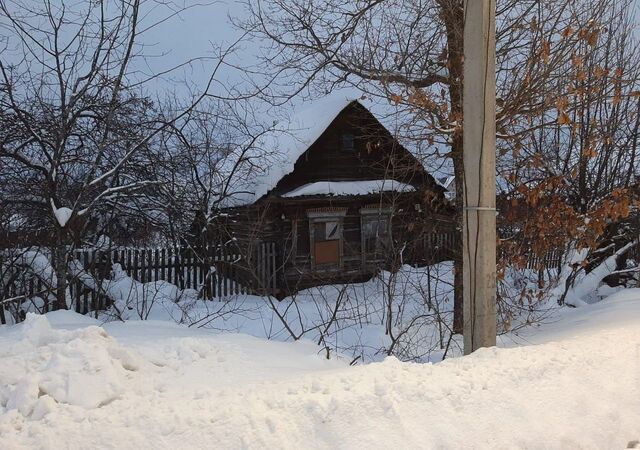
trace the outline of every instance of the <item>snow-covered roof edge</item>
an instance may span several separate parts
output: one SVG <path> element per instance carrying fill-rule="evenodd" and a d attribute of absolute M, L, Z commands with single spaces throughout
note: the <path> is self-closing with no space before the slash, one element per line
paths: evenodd
<path fill-rule="evenodd" d="M 277 150 L 277 154 L 272 156 L 272 160 L 268 162 L 268 167 L 261 167 L 259 172 L 255 173 L 253 179 L 238 180 L 246 189 L 238 189 L 244 193 L 231 196 L 228 206 L 242 206 L 253 203 L 264 196 L 275 187 L 282 178 L 293 172 L 295 164 L 298 160 L 321 136 L 329 127 L 341 112 L 354 103 L 362 104 L 355 98 L 342 95 L 330 95 L 322 99 L 307 103 L 304 108 L 294 110 L 290 121 L 278 125 L 271 131 L 264 134 L 256 145 L 264 150 Z"/>
<path fill-rule="evenodd" d="M 324 181 L 308 183 L 283 194 L 282 197 L 289 198 L 319 195 L 336 196 L 360 196 L 392 191 L 401 192 L 410 192 L 415 191 L 415 187 L 411 185 L 394 180 L 366 180 L 344 181 Z"/>

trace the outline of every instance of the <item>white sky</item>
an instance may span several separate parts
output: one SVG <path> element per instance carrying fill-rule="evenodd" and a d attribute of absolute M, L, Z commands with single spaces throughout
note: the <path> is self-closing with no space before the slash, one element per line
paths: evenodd
<path fill-rule="evenodd" d="M 192 6 L 146 33 L 142 40 L 147 47 L 144 54 L 153 55 L 147 59 L 148 67 L 139 63 L 140 69 L 146 72 L 160 72 L 194 58 L 215 57 L 215 48 L 226 47 L 242 34 L 229 23 L 229 15 L 240 16 L 243 10 L 242 5 L 232 0 L 220 0 L 208 5 L 209 0 L 184 0 L 186 5 Z M 169 85 L 160 84 L 161 88 L 169 87 L 180 90 L 180 86 L 185 80 L 201 88 L 205 85 L 217 58 L 195 62 L 183 71 L 174 73 L 172 77 L 173 84 L 168 76 L 163 78 Z M 232 83 L 240 79 L 240 74 L 228 68 L 218 79 Z M 168 10 L 157 10 L 148 21 L 157 20 L 154 16 L 166 16 Z M 247 58 L 251 53 L 246 47 L 242 57 Z"/>

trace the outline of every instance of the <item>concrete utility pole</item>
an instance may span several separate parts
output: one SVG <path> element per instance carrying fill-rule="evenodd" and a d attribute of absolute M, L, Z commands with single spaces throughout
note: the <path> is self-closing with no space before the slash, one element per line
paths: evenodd
<path fill-rule="evenodd" d="M 464 144 L 464 210 L 463 214 L 464 316 L 464 353 L 468 354 L 482 347 L 494 346 L 496 342 L 496 241 L 495 122 L 495 18 L 496 0 L 465 0 L 464 48 L 463 132 Z"/>

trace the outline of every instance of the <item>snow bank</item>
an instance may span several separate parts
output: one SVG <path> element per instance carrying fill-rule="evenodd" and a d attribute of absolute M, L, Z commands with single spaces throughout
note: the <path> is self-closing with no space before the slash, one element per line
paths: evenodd
<path fill-rule="evenodd" d="M 320 286 L 301 291 L 280 301 L 271 302 L 265 297 L 246 295 L 233 296 L 221 301 L 199 299 L 197 291 L 183 290 L 166 282 L 139 283 L 129 277 L 115 264 L 112 279 L 103 281 L 103 288 L 116 303 L 112 310 L 100 314 L 100 319 L 107 321 L 115 319 L 135 320 L 144 319 L 167 320 L 195 327 L 201 327 L 222 332 L 243 333 L 257 337 L 280 341 L 291 341 L 298 337 L 318 343 L 318 348 L 361 363 L 383 360 L 390 353 L 405 361 L 436 362 L 462 353 L 460 336 L 449 339 L 453 316 L 453 266 L 451 262 L 444 262 L 427 267 L 415 268 L 405 264 L 394 274 L 383 271 L 371 280 L 362 283 Z M 500 332 L 519 329 L 548 319 L 558 307 L 555 301 L 547 302 L 548 298 L 531 294 L 530 298 L 522 300 L 521 292 L 533 292 L 537 287 L 537 274 L 509 273 L 507 277 L 513 287 L 513 292 L 502 289 L 501 315 L 500 322 L 505 325 Z"/>
<path fill-rule="evenodd" d="M 101 407 L 116 399 L 124 392 L 129 373 L 137 369 L 135 358 L 111 338 L 100 327 L 92 326 L 71 331 L 52 329 L 46 316 L 29 314 L 24 323 L 19 326 L 19 331 L 3 338 L 0 347 L 0 357 L 2 361 L 0 368 L 0 404 L 5 412 L 15 410 L 25 417 L 39 418 L 53 409 L 57 402 L 89 409 Z M 75 316 L 74 312 L 65 314 Z"/>
<path fill-rule="evenodd" d="M 143 319 L 168 320 L 182 322 L 183 311 L 197 298 L 198 292 L 191 290 L 181 290 L 176 286 L 165 281 L 157 281 L 142 283 L 128 276 L 119 264 L 114 264 L 112 270 L 112 278 L 103 280 L 101 286 L 106 295 L 114 301 L 115 307 L 108 314 L 119 320 L 138 320 Z"/>
<path fill-rule="evenodd" d="M 264 296 L 239 295 L 222 301 L 199 299 L 196 291 L 184 290 L 164 281 L 141 283 L 129 277 L 115 263 L 112 279 L 103 281 L 103 289 L 115 302 L 115 307 L 99 317 L 104 320 L 122 319 L 129 320 L 149 319 L 164 320 L 220 331 L 245 333 L 256 337 L 282 341 L 295 340 L 291 334 L 317 343 L 322 341 L 324 346 L 350 360 L 357 358 L 361 362 L 381 361 L 392 344 L 384 325 L 388 316 L 387 302 L 393 303 L 393 333 L 399 337 L 393 352 L 403 360 L 440 361 L 447 347 L 446 331 L 452 320 L 452 287 L 453 267 L 450 262 L 443 262 L 427 269 L 404 266 L 395 275 L 385 272 L 367 282 L 355 284 L 321 286 L 301 291 L 294 296 L 270 303 Z M 461 352 L 456 340 L 448 348 L 449 355 Z M 283 324 L 280 318 L 284 318 L 288 324 Z"/>
<path fill-rule="evenodd" d="M 137 373 L 127 370 L 122 347 L 94 326 L 78 323 L 75 331 L 52 330 L 46 318 L 30 319 L 25 325 L 0 328 L 0 347 L 9 363 L 0 367 L 3 388 L 0 412 L 0 431 L 4 448 L 53 448 L 258 449 L 264 448 L 297 449 L 412 448 L 423 449 L 508 449 L 623 448 L 640 437 L 640 290 L 576 310 L 580 319 L 571 322 L 569 314 L 553 325 L 553 330 L 573 331 L 564 335 L 553 333 L 545 344 L 508 348 L 492 348 L 436 364 L 402 363 L 393 358 L 360 367 L 349 367 L 345 362 L 324 360 L 311 342 L 279 343 L 238 335 L 216 335 L 203 331 L 155 321 L 106 324 L 105 330 L 139 358 Z M 106 365 L 106 381 L 119 380 L 120 394 L 116 401 L 111 391 L 81 407 L 78 396 L 63 394 L 64 403 L 45 393 L 38 397 L 43 379 L 56 378 L 54 369 L 62 366 L 73 367 L 95 389 L 88 367 Z M 62 354 L 77 364 L 52 364 L 53 355 Z M 74 323 L 72 312 L 51 322 Z M 71 353 L 72 342 L 79 343 Z"/>
<path fill-rule="evenodd" d="M 23 266 L 27 267 L 44 282 L 52 286 L 56 284 L 57 279 L 49 258 L 46 254 L 39 250 L 33 250 L 15 249 L 4 262 L 11 265 L 18 266 Z"/>
<path fill-rule="evenodd" d="M 618 257 L 634 245 L 636 243 L 629 243 L 617 251 L 609 257 L 587 274 L 583 274 L 575 281 L 573 285 L 568 291 L 564 302 L 573 306 L 580 306 L 589 303 L 589 297 L 596 294 L 603 279 L 614 271 L 615 271 Z"/>
<path fill-rule="evenodd" d="M 393 180 L 367 180 L 365 181 L 351 181 L 335 182 L 325 181 L 306 184 L 282 195 L 284 197 L 297 197 L 315 195 L 335 195 L 339 196 L 376 194 L 376 193 L 392 191 L 399 192 L 410 192 L 416 190 L 413 186 Z"/>

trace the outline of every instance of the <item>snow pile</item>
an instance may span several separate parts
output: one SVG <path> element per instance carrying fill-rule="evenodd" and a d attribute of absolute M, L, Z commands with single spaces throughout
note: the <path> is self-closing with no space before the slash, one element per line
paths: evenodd
<path fill-rule="evenodd" d="M 7 266 L 24 267 L 40 278 L 43 282 L 53 286 L 55 285 L 57 280 L 54 269 L 51 265 L 50 260 L 48 255 L 39 250 L 13 249 L 3 261 Z"/>
<path fill-rule="evenodd" d="M 594 297 L 598 291 L 603 279 L 616 270 L 617 258 L 637 243 L 633 242 L 626 245 L 617 251 L 611 256 L 606 259 L 599 265 L 590 272 L 585 274 L 581 273 L 579 278 L 575 280 L 573 286 L 568 290 L 565 301 L 568 305 L 579 306 L 592 302 Z"/>
<path fill-rule="evenodd" d="M 183 312 L 197 297 L 198 293 L 192 290 L 181 290 L 176 286 L 165 281 L 157 281 L 142 283 L 128 276 L 119 264 L 114 264 L 112 270 L 112 278 L 103 280 L 101 286 L 106 295 L 114 301 L 114 306 L 108 314 L 119 320 L 145 320 L 150 319 L 175 321 L 181 323 Z"/>
<path fill-rule="evenodd" d="M 340 196 L 376 194 L 382 192 L 410 192 L 416 190 L 413 186 L 393 180 L 367 180 L 365 181 L 347 181 L 337 182 L 325 181 L 306 184 L 282 195 L 284 197 L 297 197 L 315 195 L 335 195 Z"/>
<path fill-rule="evenodd" d="M 312 342 L 283 343 L 271 342 L 242 335 L 215 335 L 210 332 L 156 321 L 105 324 L 106 331 L 139 357 L 138 372 L 130 372 L 121 347 L 94 326 L 87 327 L 87 319 L 68 312 L 46 316 L 54 326 L 77 329 L 68 331 L 50 328 L 45 319 L 11 327 L 0 327 L 0 342 L 5 363 L 0 370 L 3 388 L 0 427 L 4 448 L 73 448 L 240 449 L 276 448 L 289 449 L 415 448 L 420 449 L 453 448 L 504 449 L 623 448 L 640 437 L 640 290 L 632 290 L 595 305 L 564 311 L 566 317 L 529 335 L 526 347 L 484 349 L 467 357 L 453 358 L 437 364 L 400 363 L 396 358 L 352 368 L 347 361 L 323 359 Z M 110 391 L 80 406 L 79 395 L 61 395 L 57 403 L 40 380 L 57 378 L 63 366 L 79 373 L 77 383 L 86 383 L 85 396 L 103 388 L 94 383 L 90 368 L 105 370 L 104 383 L 118 384 L 119 396 Z M 39 380 L 17 386 L 22 378 Z M 25 414 L 14 408 L 24 405 Z"/>
<path fill-rule="evenodd" d="M 461 336 L 450 337 L 453 315 L 453 263 L 444 262 L 419 269 L 405 264 L 395 273 L 383 271 L 369 281 L 361 283 L 320 286 L 301 291 L 280 301 L 259 296 L 245 295 L 230 296 L 223 301 L 199 299 L 196 291 L 184 290 L 164 281 L 141 283 L 127 276 L 116 263 L 113 270 L 113 279 L 102 281 L 103 290 L 115 301 L 115 307 L 99 316 L 103 321 L 149 319 L 170 321 L 191 326 L 226 332 L 244 333 L 260 338 L 281 341 L 305 339 L 315 342 L 323 352 L 336 353 L 347 359 L 365 363 L 383 360 L 389 353 L 404 361 L 437 362 L 444 358 L 462 354 Z M 508 272 L 507 278 L 513 286 L 513 292 L 502 289 L 500 332 L 513 331 L 547 320 L 558 307 L 554 299 L 533 294 L 522 300 L 520 292 L 532 292 L 537 286 L 537 274 L 516 273 Z"/>
<path fill-rule="evenodd" d="M 38 419 L 54 409 L 57 402 L 89 409 L 103 406 L 118 398 L 124 391 L 130 372 L 138 368 L 133 356 L 106 334 L 103 328 L 92 326 L 71 331 L 52 329 L 46 316 L 28 314 L 24 323 L 20 325 L 19 331 L 3 338 L 0 347 L 0 404 L 4 411 L 16 410 L 24 416 Z"/>
<path fill-rule="evenodd" d="M 337 352 L 347 358 L 367 362 L 382 360 L 393 345 L 393 353 L 404 360 L 440 361 L 447 350 L 449 355 L 461 352 L 457 341 L 447 344 L 448 330 L 452 320 L 453 294 L 452 287 L 453 267 L 449 261 L 424 269 L 405 265 L 395 274 L 383 271 L 376 277 L 364 283 L 340 285 L 319 286 L 299 292 L 294 296 L 277 301 L 258 296 L 242 295 L 228 298 L 224 301 L 199 299 L 195 291 L 181 289 L 164 281 L 141 283 L 127 276 L 116 263 L 113 270 L 113 279 L 103 281 L 103 289 L 115 302 L 114 308 L 99 316 L 104 321 L 116 319 L 134 320 L 145 319 L 165 320 L 220 331 L 245 333 L 256 337 L 282 341 L 290 341 L 302 338 L 321 344 L 325 351 Z M 397 341 L 393 343 L 385 327 L 388 318 Z M 389 319 L 389 301 L 393 312 Z"/>

